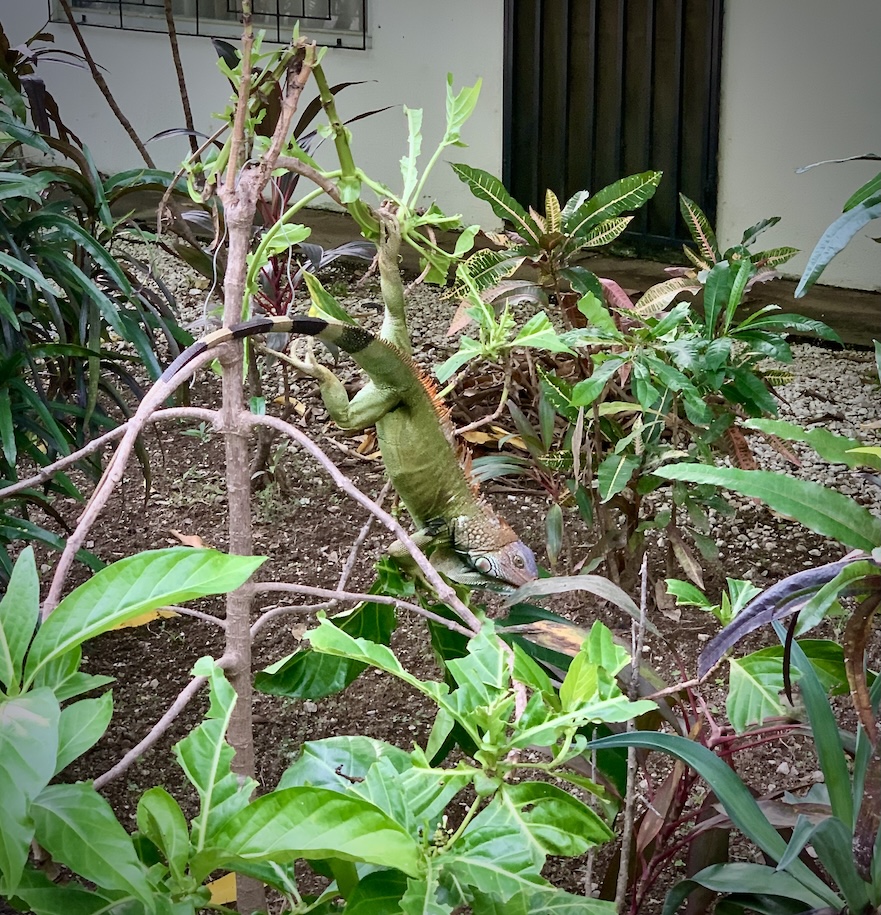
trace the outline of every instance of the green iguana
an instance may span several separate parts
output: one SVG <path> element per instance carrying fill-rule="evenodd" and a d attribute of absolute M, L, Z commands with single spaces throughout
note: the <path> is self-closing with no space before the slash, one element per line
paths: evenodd
<path fill-rule="evenodd" d="M 537 578 L 534 554 L 480 496 L 476 485 L 457 454 L 452 424 L 431 383 L 409 354 L 410 345 L 403 313 L 403 295 L 394 248 L 390 264 L 387 250 L 380 254 L 380 272 L 386 312 L 380 337 L 357 326 L 310 316 L 257 318 L 207 335 L 180 355 L 161 377 L 165 381 L 194 357 L 227 341 L 270 332 L 289 332 L 316 338 L 349 353 L 369 378 L 368 383 L 350 399 L 342 383 L 328 368 L 316 362 L 310 353 L 306 360 L 291 359 L 297 369 L 319 380 L 321 396 L 332 419 L 343 429 L 358 430 L 375 425 L 386 473 L 418 529 L 413 539 L 429 556 L 433 565 L 456 583 L 507 591 Z M 392 548 L 393 555 L 402 555 L 401 550 Z"/>

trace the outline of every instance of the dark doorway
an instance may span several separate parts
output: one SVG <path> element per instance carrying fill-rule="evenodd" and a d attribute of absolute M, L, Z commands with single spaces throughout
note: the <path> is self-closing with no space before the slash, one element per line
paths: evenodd
<path fill-rule="evenodd" d="M 562 201 L 581 188 L 594 192 L 626 175 L 657 168 L 665 175 L 655 196 L 630 225 L 631 240 L 657 244 L 679 243 L 689 238 L 678 209 L 678 192 L 688 195 L 715 221 L 721 48 L 722 0 L 505 0 L 505 140 L 503 181 L 517 200 L 543 209 L 545 188 L 552 188 Z"/>

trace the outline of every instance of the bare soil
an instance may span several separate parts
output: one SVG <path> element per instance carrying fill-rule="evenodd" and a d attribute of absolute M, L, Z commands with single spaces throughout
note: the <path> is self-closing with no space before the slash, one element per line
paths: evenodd
<path fill-rule="evenodd" d="M 226 545 L 222 435 L 181 426 L 156 428 L 146 438 L 154 478 L 148 493 L 135 464 L 94 532 L 90 548 L 108 562 L 139 551 L 179 544 L 179 535 L 196 536 L 221 551 Z M 222 654 L 222 631 L 202 620 L 181 616 L 109 633 L 84 645 L 84 670 L 114 676 L 114 719 L 100 743 L 64 775 L 71 780 L 96 777 L 110 768 L 149 732 L 184 686 L 197 657 Z M 264 488 L 255 490 L 255 551 L 269 557 L 259 577 L 333 588 L 367 513 L 343 497 L 307 456 L 290 446 L 273 452 L 276 473 Z M 342 694 L 318 701 L 293 701 L 257 694 L 254 701 L 257 778 L 262 790 L 271 790 L 305 741 L 342 734 L 363 733 L 406 748 L 427 738 L 433 711 L 403 684 L 369 670 Z M 843 554 L 842 549 L 747 500 L 735 500 L 735 518 L 719 520 L 714 535 L 720 546 L 720 559 L 704 568 L 709 592 L 717 597 L 725 577 L 751 577 L 760 585 Z M 173 757 L 172 746 L 200 721 L 206 707 L 203 695 L 189 704 L 156 746 L 103 790 L 127 828 L 134 829 L 137 799 L 146 788 L 162 784 L 177 797 L 190 817 L 196 813 L 195 797 Z M 694 676 L 698 652 L 717 627 L 710 615 L 686 607 L 677 614 L 652 614 L 665 639 L 649 639 L 644 658 L 671 684 Z M 364 437 L 350 438 L 330 424 L 309 380 L 302 380 L 295 391 L 303 410 L 295 419 L 366 493 L 376 496 L 383 484 L 382 466 L 375 457 L 356 452 Z M 738 762 L 738 767 L 757 792 L 800 785 L 816 777 L 810 746 L 793 737 Z M 487 495 L 536 552 L 542 563 L 547 497 L 539 488 L 521 484 L 516 487 L 486 486 Z M 259 670 L 296 650 L 313 616 L 300 611 L 275 618 L 260 634 L 254 646 L 254 670 Z M 432 365 L 454 343 L 442 334 L 453 308 L 426 297 L 417 302 L 412 336 L 425 343 L 418 354 Z M 424 678 L 439 676 L 422 621 L 403 612 L 392 645 L 406 667 Z M 547 600 L 547 606 L 585 627 L 599 618 L 618 631 L 629 632 L 630 618 L 596 600 Z M 372 566 L 391 542 L 388 533 L 374 528 L 361 550 L 349 588 L 365 589 L 372 580 Z M 548 878 L 573 892 L 583 892 L 586 861 L 549 862 Z M 193 405 L 217 405 L 219 381 L 205 372 L 190 391 Z M 378 311 L 378 289 L 369 285 L 355 292 L 356 310 L 373 321 Z M 591 533 L 571 516 L 572 556 L 577 559 L 591 547 Z M 852 354 L 876 403 L 878 386 L 872 388 L 869 353 Z M 724 684 L 716 682 L 706 691 L 709 705 L 723 716 Z M 201 611 L 223 618 L 221 599 L 199 603 Z M 862 494 L 870 483 L 842 471 Z M 254 617 L 274 605 L 271 599 L 260 599 Z M 653 574 L 662 574 L 659 554 L 654 554 Z M 190 299 L 195 307 L 204 294 L 194 289 Z M 73 519 L 80 508 L 72 502 L 65 507 Z M 744 651 L 759 644 L 765 633 L 744 645 Z"/>

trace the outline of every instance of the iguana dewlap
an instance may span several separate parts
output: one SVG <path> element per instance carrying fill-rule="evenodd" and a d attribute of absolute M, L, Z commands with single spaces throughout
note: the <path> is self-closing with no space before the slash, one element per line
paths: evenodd
<path fill-rule="evenodd" d="M 375 425 L 386 474 L 419 529 L 413 538 L 428 554 L 434 566 L 452 580 L 471 586 L 507 590 L 527 583 L 538 577 L 534 554 L 478 494 L 476 485 L 459 460 L 448 414 L 436 397 L 433 385 L 409 355 L 390 342 L 356 326 L 307 316 L 257 318 L 210 334 L 181 354 L 163 375 L 165 381 L 190 359 L 226 341 L 269 332 L 284 332 L 315 337 L 350 354 L 368 377 L 368 383 L 350 399 L 342 383 L 328 368 L 313 361 L 296 360 L 300 369 L 318 380 L 323 401 L 332 419 L 343 429 L 360 430 Z"/>

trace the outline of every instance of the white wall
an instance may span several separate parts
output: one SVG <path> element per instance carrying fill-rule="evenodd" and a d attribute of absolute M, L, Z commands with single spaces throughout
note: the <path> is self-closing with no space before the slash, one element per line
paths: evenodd
<path fill-rule="evenodd" d="M 881 151 L 881 4 L 876 0 L 728 0 L 725 7 L 720 150 L 719 233 L 722 244 L 738 243 L 743 230 L 766 216 L 781 215 L 781 223 L 759 239 L 765 245 L 792 244 L 803 252 L 783 268 L 798 274 L 825 227 L 841 214 L 843 205 L 853 192 L 881 170 L 881 162 L 864 161 L 825 165 L 797 176 L 796 168 L 822 160 Z M 881 287 L 881 247 L 868 236 L 881 236 L 881 224 L 877 220 L 866 227 L 831 263 L 821 279 L 826 284 L 877 290 Z"/>
<path fill-rule="evenodd" d="M 795 168 L 823 159 L 881 150 L 881 1 L 868 0 L 727 0 L 725 7 L 718 231 L 723 244 L 737 243 L 744 228 L 767 216 L 781 215 L 781 223 L 761 238 L 769 245 L 793 244 L 804 252 L 786 267 L 799 274 L 813 245 L 853 191 L 878 171 L 878 163 L 864 162 L 824 166 L 796 176 Z M 470 149 L 452 149 L 447 159 L 462 160 L 500 175 L 502 148 L 502 0 L 370 0 L 372 48 L 366 52 L 331 50 L 326 65 L 331 81 L 369 79 L 377 82 L 345 90 L 338 102 L 345 118 L 374 107 L 406 105 L 425 108 L 425 158 L 443 129 L 445 73 L 453 71 L 457 87 L 484 78 L 479 107 L 464 131 Z M 93 29 L 84 32 L 123 110 L 131 117 L 142 137 L 183 123 L 166 36 Z M 41 69 L 71 124 L 90 145 L 100 167 L 109 171 L 136 166 L 139 158 L 85 72 L 54 64 Z M 356 157 L 366 171 L 394 187 L 399 186 L 397 164 L 406 147 L 405 121 L 400 107 L 354 125 Z M 198 128 L 211 130 L 210 113 L 222 110 L 229 95 L 208 39 L 180 38 Z M 877 290 L 881 281 L 881 248 L 867 237 L 881 235 L 878 222 L 870 224 L 829 266 L 824 283 Z M 447 212 L 462 212 L 467 222 L 497 223 L 488 207 L 474 200 L 448 168 L 439 167 L 428 189 Z M 13 43 L 23 40 L 43 25 L 46 5 L 40 0 L 0 0 L 0 17 Z M 174 168 L 188 149 L 181 139 L 151 145 L 161 165 Z M 76 48 L 68 27 L 53 23 L 51 29 L 62 46 Z"/>
<path fill-rule="evenodd" d="M 447 161 L 464 161 L 500 174 L 502 150 L 502 0 L 444 0 L 443 4 L 395 0 L 369 0 L 371 47 L 367 52 L 330 49 L 323 65 L 331 83 L 370 79 L 366 85 L 348 88 L 338 96 L 338 107 L 344 120 L 367 110 L 391 105 L 395 108 L 353 125 L 355 159 L 367 174 L 398 190 L 402 185 L 397 161 L 406 152 L 407 128 L 401 105 L 423 109 L 423 163 L 430 156 L 444 129 L 446 74 L 451 71 L 457 89 L 483 78 L 483 87 L 477 109 L 462 133 L 469 149 L 450 149 Z M 184 123 L 167 36 L 84 27 L 83 34 L 123 112 L 129 117 L 142 139 Z M 142 160 L 86 72 L 58 64 L 42 64 L 38 70 L 58 102 L 64 119 L 90 148 L 100 169 L 114 171 L 140 166 Z M 219 123 L 210 116 L 225 109 L 230 87 L 216 68 L 216 55 L 208 39 L 179 36 L 181 51 L 197 129 L 209 134 Z M 440 164 L 433 173 L 426 202 L 435 197 L 446 212 L 462 212 L 467 222 L 495 220 L 488 206 L 474 199 L 448 166 Z M 0 18 L 12 45 L 24 41 L 44 25 L 47 7 L 44 0 L 0 0 Z M 148 148 L 160 167 L 175 169 L 189 150 L 185 137 L 153 142 Z M 69 26 L 54 22 L 49 27 L 60 47 L 78 50 Z"/>

